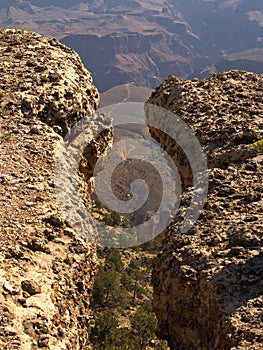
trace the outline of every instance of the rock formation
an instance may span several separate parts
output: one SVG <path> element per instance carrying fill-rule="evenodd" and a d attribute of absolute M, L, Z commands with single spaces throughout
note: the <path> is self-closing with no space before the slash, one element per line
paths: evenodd
<path fill-rule="evenodd" d="M 155 260 L 152 278 L 154 289 L 154 307 L 158 320 L 158 334 L 168 340 L 171 349 L 199 350 L 224 349 L 262 349 L 263 345 L 262 309 L 263 305 L 263 250 L 262 175 L 263 157 L 262 153 L 263 125 L 263 76 L 239 71 L 233 71 L 226 73 L 219 73 L 206 80 L 185 81 L 170 75 L 151 95 L 149 102 L 174 112 L 190 126 L 199 140 L 207 156 L 209 172 L 209 189 L 205 206 L 199 218 L 192 229 L 183 234 L 179 232 L 180 225 L 191 200 L 191 182 L 187 183 L 176 219 L 167 230 L 162 250 Z M 181 177 L 189 179 L 187 168 L 179 166 L 185 161 L 185 157 L 177 145 L 163 133 L 155 129 L 150 129 L 151 133 L 174 159 L 181 173 Z"/>
<path fill-rule="evenodd" d="M 0 255 L 0 349 L 29 350 L 41 348 L 56 350 L 83 349 L 87 339 L 86 332 L 89 320 L 89 299 L 97 264 L 94 246 L 82 237 L 78 237 L 74 231 L 60 215 L 55 195 L 53 172 L 55 164 L 55 155 L 62 142 L 62 138 L 80 118 L 87 116 L 94 130 L 97 119 L 91 115 L 99 104 L 98 90 L 94 87 L 90 73 L 84 67 L 78 55 L 72 50 L 61 44 L 56 40 L 23 30 L 0 30 L 1 73 L 0 78 L 0 201 L 1 219 L 0 238 L 1 242 Z M 90 170 L 99 156 L 111 142 L 112 136 L 111 129 L 107 120 L 105 132 L 95 138 L 86 153 L 92 150 L 93 157 L 86 160 L 85 180 L 89 181 Z M 87 185 L 91 189 L 92 181 Z M 104 122 L 100 117 L 100 124 Z M 82 179 L 84 188 L 86 184 Z"/>

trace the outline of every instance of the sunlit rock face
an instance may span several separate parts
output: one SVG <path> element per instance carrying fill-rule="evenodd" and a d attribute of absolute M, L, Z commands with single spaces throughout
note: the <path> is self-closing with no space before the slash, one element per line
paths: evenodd
<path fill-rule="evenodd" d="M 103 135 L 96 134 L 98 121 L 93 113 L 99 104 L 99 96 L 90 74 L 84 67 L 78 55 L 72 50 L 61 44 L 56 40 L 23 30 L 8 30 L 0 29 L 1 72 L 0 77 L 0 203 L 1 219 L 0 238 L 1 242 L 0 255 L 0 349 L 31 349 L 48 348 L 53 350 L 84 349 L 87 339 L 87 327 L 89 323 L 89 300 L 97 265 L 97 259 L 94 246 L 84 236 L 80 237 L 61 216 L 56 199 L 54 184 L 54 170 L 56 162 L 56 155 L 62 143 L 62 138 L 78 120 L 86 117 L 95 139 L 86 150 L 87 159 L 83 156 L 79 185 L 82 192 L 92 191 L 91 169 L 98 158 L 112 142 L 111 124 L 100 116 L 100 125 L 106 125 Z"/>
<path fill-rule="evenodd" d="M 154 290 L 154 309 L 158 319 L 158 334 L 168 340 L 171 349 L 261 349 L 263 345 L 262 323 L 263 283 L 262 266 L 263 262 L 262 245 L 263 216 L 262 211 L 262 175 L 263 157 L 262 153 L 263 76 L 239 71 L 214 74 L 210 79 L 189 81 L 170 76 L 152 93 L 149 102 L 172 111 L 188 124 L 198 138 L 207 157 L 209 176 L 209 186 L 207 200 L 201 215 L 191 230 L 185 233 L 180 233 L 180 227 L 191 200 L 192 191 L 191 186 L 190 167 L 183 152 L 174 141 L 158 130 L 149 128 L 151 133 L 161 144 L 174 160 L 181 174 L 182 181 L 189 180 L 182 198 L 181 207 L 173 224 L 167 229 L 162 250 L 154 262 L 152 279 Z"/>

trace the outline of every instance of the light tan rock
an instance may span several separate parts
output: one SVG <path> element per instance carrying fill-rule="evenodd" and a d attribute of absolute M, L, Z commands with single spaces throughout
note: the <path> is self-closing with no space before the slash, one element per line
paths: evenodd
<path fill-rule="evenodd" d="M 154 262 L 152 279 L 154 290 L 154 309 L 158 319 L 158 334 L 168 340 L 172 349 L 196 350 L 227 349 L 263 349 L 263 325 L 262 321 L 263 299 L 263 238 L 262 187 L 263 161 L 262 148 L 256 146 L 255 142 L 263 139 L 263 76 L 239 71 L 234 71 L 226 73 L 217 73 L 207 80 L 184 81 L 170 75 L 151 95 L 149 102 L 174 112 L 191 127 L 198 138 L 207 156 L 209 171 L 209 189 L 206 204 L 198 220 L 189 232 L 182 234 L 179 229 L 191 199 L 191 188 L 186 187 L 176 219 L 167 230 L 162 250 Z M 191 184 L 191 175 L 190 163 L 185 169 L 185 155 L 175 142 L 158 130 L 151 128 L 151 132 L 173 158 L 181 174 L 182 181 L 187 185 Z"/>
<path fill-rule="evenodd" d="M 0 210 L 1 214 L 0 239 L 0 348 L 4 350 L 32 350 L 42 348 L 53 350 L 84 349 L 87 341 L 87 327 L 89 323 L 89 300 L 97 265 L 97 259 L 94 246 L 84 237 L 79 237 L 61 216 L 55 196 L 54 179 L 55 155 L 61 144 L 62 138 L 79 119 L 86 115 L 94 134 L 93 161 L 87 161 L 86 182 L 80 177 L 81 189 L 89 187 L 91 193 L 92 189 L 89 179 L 95 161 L 111 143 L 112 135 L 109 122 L 105 123 L 105 131 L 103 135 L 96 135 L 97 125 L 92 115 L 99 102 L 98 92 L 93 84 L 90 73 L 86 70 L 75 52 L 51 38 L 47 38 L 25 31 L 0 29 L 0 149 Z"/>

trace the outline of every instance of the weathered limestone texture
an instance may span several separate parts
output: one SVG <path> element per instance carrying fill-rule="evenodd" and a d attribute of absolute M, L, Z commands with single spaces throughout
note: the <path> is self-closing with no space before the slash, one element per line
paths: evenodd
<path fill-rule="evenodd" d="M 25 31 L 11 29 L 0 31 L 0 161 L 0 203 L 1 219 L 0 238 L 1 242 L 0 255 L 0 349 L 29 350 L 44 348 L 53 350 L 84 349 L 87 339 L 86 331 L 89 321 L 89 300 L 97 265 L 97 259 L 94 246 L 82 237 L 78 237 L 72 228 L 61 218 L 55 196 L 53 173 L 55 162 L 55 155 L 61 144 L 62 138 L 76 121 L 86 115 L 93 126 L 92 112 L 98 107 L 99 97 L 89 72 L 85 69 L 76 53 L 56 40 Z M 107 128 L 101 136 L 97 135 L 91 147 L 94 156 L 90 163 L 86 159 L 86 167 L 82 164 L 85 174 L 79 178 L 88 180 L 94 160 L 105 151 L 112 139 L 111 126 L 106 121 Z M 83 181 L 83 188 L 92 186 Z"/>
<path fill-rule="evenodd" d="M 166 135 L 155 129 L 150 130 L 153 135 L 174 159 L 186 184 L 179 211 L 175 221 L 167 230 L 162 250 L 155 261 L 152 278 L 154 289 L 154 307 L 158 320 L 158 331 L 160 336 L 168 340 L 172 349 L 196 350 L 257 349 L 263 349 L 263 255 L 262 168 L 263 164 L 262 147 L 263 131 L 263 76 L 240 71 L 233 71 L 225 73 L 219 73 L 206 80 L 184 81 L 170 75 L 153 93 L 148 102 L 175 112 L 190 126 L 199 140 L 207 156 L 209 171 L 209 188 L 207 201 L 200 217 L 191 230 L 185 234 L 179 233 L 179 227 L 191 199 L 191 183 L 188 170 L 180 165 L 185 162 L 182 150 Z"/>

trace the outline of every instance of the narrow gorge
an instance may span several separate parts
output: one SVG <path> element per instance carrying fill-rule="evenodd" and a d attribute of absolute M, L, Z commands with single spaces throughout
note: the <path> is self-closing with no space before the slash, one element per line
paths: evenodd
<path fill-rule="evenodd" d="M 56 156 L 64 137 L 75 123 L 85 117 L 95 138 L 85 150 L 79 169 L 80 191 L 87 201 L 94 188 L 93 170 L 96 162 L 113 144 L 113 131 L 108 119 L 94 113 L 99 106 L 99 95 L 91 76 L 75 52 L 57 41 L 26 30 L 12 29 L 0 29 L 0 50 L 2 59 L 0 63 L 0 208 L 1 212 L 0 285 L 0 348 L 6 350 L 35 350 L 41 348 L 53 350 L 89 350 L 88 329 L 90 322 L 90 300 L 99 262 L 95 245 L 78 235 L 59 211 L 54 184 L 54 169 L 56 165 Z M 263 345 L 262 309 L 263 305 L 262 235 L 263 229 L 262 196 L 263 134 L 263 76 L 241 71 L 232 71 L 215 74 L 207 80 L 183 80 L 171 75 L 153 92 L 148 102 L 171 111 L 187 123 L 198 139 L 207 157 L 209 178 L 208 196 L 202 212 L 194 226 L 186 234 L 179 231 L 192 196 L 193 172 L 183 150 L 167 134 L 150 127 L 150 132 L 174 161 L 180 173 L 184 189 L 176 217 L 166 230 L 160 253 L 155 257 L 152 271 L 153 305 L 158 321 L 158 336 L 168 341 L 171 350 L 231 350 L 260 350 Z M 151 116 L 146 114 L 146 122 L 150 120 Z M 104 132 L 97 134 L 102 125 Z"/>

